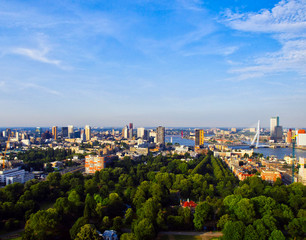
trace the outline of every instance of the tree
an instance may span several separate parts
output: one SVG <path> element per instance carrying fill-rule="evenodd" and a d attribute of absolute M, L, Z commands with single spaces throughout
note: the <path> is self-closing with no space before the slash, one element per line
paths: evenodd
<path fill-rule="evenodd" d="M 128 226 L 131 224 L 134 217 L 134 213 L 132 209 L 130 208 L 129 207 L 126 211 L 124 219 L 124 224 Z"/>
<path fill-rule="evenodd" d="M 196 230 L 202 230 L 206 221 L 211 219 L 211 207 L 207 202 L 203 202 L 196 207 L 194 216 L 194 220 L 193 220 Z"/>
<path fill-rule="evenodd" d="M 291 221 L 288 226 L 288 231 L 291 236 L 297 239 L 303 239 L 303 236 L 305 236 L 306 230 L 306 217 L 302 217 L 300 218 L 296 218 Z"/>
<path fill-rule="evenodd" d="M 231 221 L 231 219 L 229 215 L 227 214 L 226 214 L 222 216 L 219 220 L 217 224 L 217 227 L 221 229 L 223 229 L 226 223 L 226 222 Z"/>
<path fill-rule="evenodd" d="M 41 210 L 31 216 L 29 220 L 27 222 L 25 228 L 25 234 L 24 239 L 38 239 L 36 240 L 52 239 L 56 236 L 58 235 L 58 223 L 59 225 L 57 214 L 55 209 L 49 208 L 51 209 L 45 210 Z"/>
<path fill-rule="evenodd" d="M 155 231 L 154 227 L 152 223 L 148 218 L 145 218 L 143 219 L 137 223 L 135 225 L 133 230 L 137 240 L 150 240 L 154 239 L 155 235 Z"/>
<path fill-rule="evenodd" d="M 132 240 L 136 239 L 136 236 L 132 233 L 125 233 L 121 235 L 120 240 Z"/>
<path fill-rule="evenodd" d="M 249 199 L 243 198 L 237 204 L 237 205 L 234 210 L 235 214 L 239 220 L 240 220 L 246 223 L 252 223 L 254 219 L 255 215 L 255 213 L 253 205 Z"/>
<path fill-rule="evenodd" d="M 284 240 L 286 239 L 283 234 L 280 230 L 273 230 L 270 237 L 269 236 L 269 240 Z"/>
<path fill-rule="evenodd" d="M 75 239 L 78 233 L 82 227 L 86 224 L 87 224 L 87 219 L 83 217 L 78 218 L 77 220 L 72 227 L 69 232 L 70 232 L 71 239 Z"/>
<path fill-rule="evenodd" d="M 244 236 L 244 240 L 259 240 L 259 237 L 253 226 L 254 225 L 248 225 L 245 229 Z"/>
<path fill-rule="evenodd" d="M 80 230 L 75 239 L 76 240 L 99 240 L 100 238 L 98 234 L 94 225 L 90 224 L 85 224 Z"/>
<path fill-rule="evenodd" d="M 223 232 L 224 235 L 222 239 L 225 240 L 242 240 L 244 236 L 244 234 L 245 226 L 243 222 L 239 221 L 232 222 L 230 221 L 226 223 L 224 227 Z"/>
<path fill-rule="evenodd" d="M 122 225 L 122 218 L 120 216 L 116 216 L 113 220 L 113 224 L 112 229 L 116 231 L 119 231 L 121 229 Z"/>

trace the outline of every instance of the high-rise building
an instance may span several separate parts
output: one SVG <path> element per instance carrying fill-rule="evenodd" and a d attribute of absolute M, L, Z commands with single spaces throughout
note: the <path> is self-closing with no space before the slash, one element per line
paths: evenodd
<path fill-rule="evenodd" d="M 52 129 L 52 135 L 54 140 L 57 140 L 58 128 L 57 126 L 53 126 Z"/>
<path fill-rule="evenodd" d="M 202 129 L 196 129 L 195 132 L 195 146 L 200 147 L 204 146 L 204 130 Z"/>
<path fill-rule="evenodd" d="M 139 128 L 137 128 L 137 138 L 142 138 L 143 140 L 145 132 L 145 128 L 141 127 Z"/>
<path fill-rule="evenodd" d="M 62 127 L 62 137 L 68 137 L 68 127 Z"/>
<path fill-rule="evenodd" d="M 91 127 L 88 125 L 86 125 L 85 128 L 86 141 L 89 141 L 91 138 Z"/>
<path fill-rule="evenodd" d="M 159 126 L 158 128 L 157 126 L 156 135 L 156 142 L 161 144 L 165 145 L 165 127 Z"/>
<path fill-rule="evenodd" d="M 276 117 L 271 117 L 270 122 L 270 139 L 275 141 L 276 142 L 281 141 L 282 139 L 283 131 L 281 126 L 279 126 L 279 118 L 278 116 Z"/>
<path fill-rule="evenodd" d="M 278 116 L 276 117 L 271 117 L 270 122 L 270 136 L 273 137 L 275 132 L 275 127 L 278 126 L 279 126 L 279 118 Z"/>
<path fill-rule="evenodd" d="M 292 139 L 293 135 L 292 129 L 289 129 L 287 133 L 286 143 L 291 144 L 292 143 Z"/>
<path fill-rule="evenodd" d="M 297 146 L 301 147 L 305 147 L 306 145 L 306 131 L 304 129 L 300 129 L 297 131 L 296 138 L 296 142 Z"/>
<path fill-rule="evenodd" d="M 129 135 L 129 130 L 127 124 L 122 130 L 122 137 L 126 139 L 128 139 Z"/>
<path fill-rule="evenodd" d="M 74 136 L 74 126 L 72 125 L 68 125 L 68 136 L 69 138 L 73 138 Z"/>
<path fill-rule="evenodd" d="M 129 138 L 132 139 L 133 137 L 133 123 L 129 123 Z"/>

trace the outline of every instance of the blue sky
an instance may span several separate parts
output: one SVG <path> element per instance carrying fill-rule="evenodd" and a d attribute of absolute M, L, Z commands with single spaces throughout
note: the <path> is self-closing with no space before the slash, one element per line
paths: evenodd
<path fill-rule="evenodd" d="M 87 124 L 94 126 L 122 126 L 129 122 L 133 122 L 135 126 L 205 126 L 210 127 L 255 126 L 258 119 L 264 126 L 269 126 L 269 117 L 279 115 L 281 125 L 288 127 L 305 127 L 306 111 L 306 0 L 272 1 L 252 1 L 230 0 L 209 1 L 191 0 L 161 1 L 157 0 L 111 1 L 30 1 L 20 1 L 9 0 L 0 2 L 0 102 L 2 111 L 0 121 L 0 126 L 35 126 L 68 125 L 83 126 Z"/>

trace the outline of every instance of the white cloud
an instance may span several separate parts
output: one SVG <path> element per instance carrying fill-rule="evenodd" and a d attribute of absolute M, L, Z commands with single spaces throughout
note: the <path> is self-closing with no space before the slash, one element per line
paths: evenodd
<path fill-rule="evenodd" d="M 257 13 L 234 13 L 229 10 L 225 12 L 223 21 L 230 27 L 236 30 L 247 32 L 266 33 L 270 33 L 272 38 L 276 39 L 280 43 L 281 47 L 278 51 L 268 53 L 264 56 L 255 58 L 252 64 L 239 68 L 235 68 L 230 70 L 231 73 L 241 74 L 235 78 L 243 80 L 248 79 L 247 76 L 251 78 L 264 75 L 271 74 L 280 73 L 288 71 L 294 71 L 302 75 L 306 75 L 306 0 L 282 0 L 270 10 L 264 9 Z"/>
<path fill-rule="evenodd" d="M 31 59 L 45 63 L 51 64 L 59 66 L 61 62 L 59 60 L 51 59 L 46 56 L 48 54 L 49 50 L 48 48 L 37 49 L 21 48 L 16 48 L 12 50 L 12 54 L 13 53 L 31 58 Z"/>
<path fill-rule="evenodd" d="M 288 1 L 282 1 L 277 4 L 272 10 L 263 9 L 258 13 L 248 13 L 242 14 L 238 13 L 234 13 L 229 10 L 225 11 L 225 21 L 231 28 L 244 31 L 258 32 L 277 33 L 285 33 L 289 32 L 305 31 L 306 27 L 306 0 L 290 0 Z"/>

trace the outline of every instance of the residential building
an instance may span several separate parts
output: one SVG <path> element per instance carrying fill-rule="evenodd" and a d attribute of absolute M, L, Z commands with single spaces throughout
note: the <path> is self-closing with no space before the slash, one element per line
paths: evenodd
<path fill-rule="evenodd" d="M 299 147 L 306 147 L 306 131 L 303 129 L 301 129 L 297 131 L 296 140 L 296 145 Z"/>
<path fill-rule="evenodd" d="M 204 130 L 202 129 L 196 129 L 195 132 L 195 146 L 198 147 L 203 147 L 204 145 Z"/>
<path fill-rule="evenodd" d="M 277 179 L 278 178 L 282 179 L 280 172 L 276 171 L 264 170 L 261 172 L 261 176 L 262 180 L 268 181 L 271 182 L 275 182 Z"/>
<path fill-rule="evenodd" d="M 104 169 L 105 165 L 105 158 L 103 157 L 88 155 L 89 156 L 85 156 L 85 173 L 90 174 L 92 174 L 103 169 Z"/>

